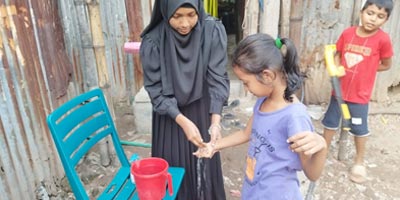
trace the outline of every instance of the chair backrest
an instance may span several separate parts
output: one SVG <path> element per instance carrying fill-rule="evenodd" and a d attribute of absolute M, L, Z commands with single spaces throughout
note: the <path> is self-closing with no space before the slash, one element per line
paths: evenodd
<path fill-rule="evenodd" d="M 110 135 L 117 155 L 122 166 L 129 168 L 130 164 L 125 154 L 118 137 L 117 132 L 102 91 L 101 89 L 97 88 L 77 96 L 65 103 L 48 115 L 47 122 L 64 168 L 72 189 L 77 199 L 88 199 L 88 196 L 76 170 L 76 167 L 84 155 L 101 140 Z"/>

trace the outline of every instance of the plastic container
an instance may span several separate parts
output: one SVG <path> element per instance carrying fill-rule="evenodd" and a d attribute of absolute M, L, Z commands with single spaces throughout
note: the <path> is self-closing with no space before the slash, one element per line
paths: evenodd
<path fill-rule="evenodd" d="M 140 200 L 161 200 L 165 195 L 167 185 L 171 197 L 173 193 L 172 179 L 171 175 L 168 171 L 169 166 L 166 160 L 160 158 L 152 157 L 141 159 L 136 161 L 131 164 L 131 173 L 134 179 Z"/>

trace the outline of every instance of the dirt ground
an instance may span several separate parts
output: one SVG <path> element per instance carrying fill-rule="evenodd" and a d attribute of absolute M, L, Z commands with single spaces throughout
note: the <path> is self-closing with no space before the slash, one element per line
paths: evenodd
<path fill-rule="evenodd" d="M 355 184 L 349 180 L 349 170 L 352 165 L 352 160 L 355 153 L 352 137 L 348 137 L 346 148 L 347 152 L 345 160 L 338 161 L 338 142 L 332 143 L 322 176 L 317 182 L 311 184 L 301 171 L 299 174 L 301 189 L 306 200 L 400 200 L 400 172 L 399 168 L 400 164 L 400 92 L 395 90 L 391 97 L 391 103 L 379 104 L 372 102 L 370 107 L 369 124 L 371 134 L 368 144 L 366 158 L 366 164 L 368 172 L 368 182 L 361 184 Z M 241 198 L 236 194 L 240 191 L 244 173 L 244 165 L 247 145 L 243 145 L 221 150 L 225 190 L 228 200 L 236 200 Z M 101 157 L 97 150 L 89 153 L 82 163 L 82 167 L 78 167 L 82 180 L 87 186 L 90 196 L 97 196 L 111 179 L 105 174 L 113 174 L 118 166 L 113 158 L 107 167 L 103 167 Z M 245 97 L 230 100 L 230 106 L 235 102 L 239 104 L 235 107 L 224 110 L 223 135 L 228 135 L 241 128 L 251 114 L 254 98 Z M 147 134 L 141 134 L 135 133 L 135 129 L 133 111 L 122 103 L 115 106 L 116 120 L 116 126 L 122 140 L 143 143 L 151 143 L 151 136 Z M 308 109 L 318 133 L 322 134 L 321 119 L 327 105 L 308 105 Z M 58 194 L 49 198 L 37 195 L 37 199 L 75 199 L 70 189 L 68 182 L 65 177 L 58 186 Z M 143 158 L 150 157 L 150 148 L 124 145 L 124 149 L 127 156 L 137 153 Z M 339 133 L 333 138 L 338 141 Z"/>
<path fill-rule="evenodd" d="M 381 105 L 372 102 L 370 107 L 369 126 L 372 134 L 368 143 L 366 159 L 366 164 L 368 171 L 368 181 L 363 184 L 356 184 L 350 181 L 348 177 L 348 173 L 352 163 L 352 159 L 355 152 L 351 135 L 348 138 L 346 159 L 342 161 L 338 161 L 338 143 L 333 141 L 323 174 L 319 180 L 310 186 L 310 182 L 306 179 L 302 172 L 299 175 L 301 182 L 301 189 L 306 199 L 323 200 L 383 200 L 400 199 L 400 181 L 397 180 L 400 175 L 398 168 L 400 165 L 400 127 L 399 125 L 400 121 L 400 92 L 399 95 L 391 96 L 392 102 Z M 243 179 L 244 166 L 247 144 L 222 150 L 222 163 L 227 199 L 241 199 L 235 194 L 240 190 Z M 236 102 L 240 102 L 238 106 L 229 109 L 225 109 L 224 113 L 225 117 L 223 134 L 226 135 L 238 130 L 246 121 L 251 112 L 252 106 L 254 102 L 254 98 L 245 97 L 236 99 Z M 125 139 L 148 143 L 152 140 L 149 135 L 139 134 L 134 134 L 132 125 L 133 117 L 130 113 L 125 110 L 125 114 L 122 114 L 117 121 L 117 126 L 121 134 L 126 133 Z M 322 128 L 320 122 L 326 105 L 309 105 L 308 107 L 318 133 L 322 134 Z M 150 156 L 149 149 L 147 148 L 125 146 L 128 155 L 134 152 L 139 152 L 141 156 L 145 157 Z M 339 134 L 335 138 L 338 142 Z"/>
<path fill-rule="evenodd" d="M 299 173 L 302 191 L 306 200 L 400 200 L 400 168 L 400 87 L 390 88 L 389 101 L 381 104 L 370 102 L 369 128 L 371 133 L 367 146 L 366 163 L 368 174 L 368 182 L 361 184 L 355 184 L 349 180 L 349 170 L 355 153 L 352 136 L 348 137 L 346 149 L 347 153 L 344 160 L 338 161 L 338 143 L 333 141 L 330 150 L 323 174 L 317 182 L 311 184 L 303 174 Z M 228 200 L 240 199 L 237 195 L 241 188 L 244 172 L 244 165 L 247 145 L 236 146 L 221 151 L 225 188 Z M 231 97 L 229 105 L 233 102 L 239 103 L 234 107 L 229 107 L 224 110 L 223 131 L 224 135 L 232 133 L 244 125 L 251 114 L 255 97 Z M 126 100 L 115 104 L 116 125 L 122 140 L 143 143 L 150 143 L 152 137 L 148 134 L 139 134 L 135 132 L 134 118 L 132 108 L 126 106 Z M 90 167 L 81 169 L 88 183 L 88 189 L 94 197 L 102 188 L 109 178 L 103 174 L 109 174 L 109 169 L 100 165 L 101 159 L 98 153 L 94 152 L 86 159 Z M 309 112 L 317 132 L 321 135 L 323 130 L 320 121 L 327 105 L 308 105 Z M 150 157 L 150 148 L 123 145 L 127 156 L 137 153 L 142 157 Z M 74 199 L 65 178 L 60 187 L 61 192 L 55 199 Z M 228 52 L 232 52 L 234 45 L 228 45 Z M 339 135 L 338 133 L 333 140 L 338 141 Z M 111 170 L 115 170 L 116 166 L 111 165 Z M 230 77 L 234 77 L 230 71 Z M 231 44 L 234 39 L 230 38 Z"/>

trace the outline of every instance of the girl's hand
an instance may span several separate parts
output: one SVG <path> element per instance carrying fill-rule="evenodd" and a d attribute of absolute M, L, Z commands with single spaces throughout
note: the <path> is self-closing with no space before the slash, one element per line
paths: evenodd
<path fill-rule="evenodd" d="M 301 132 L 289 138 L 288 138 L 287 142 L 290 144 L 289 148 L 293 151 L 299 153 L 303 153 L 306 155 L 311 155 L 322 150 L 327 148 L 327 145 L 325 140 L 321 135 L 311 132 L 306 131 L 308 132 Z"/>
<path fill-rule="evenodd" d="M 195 152 L 192 154 L 198 157 L 199 158 L 212 158 L 212 157 L 215 153 L 216 151 L 213 144 L 211 142 L 209 143 L 205 143 L 205 147 L 201 148 L 200 148 Z"/>
<path fill-rule="evenodd" d="M 208 130 L 209 133 L 211 137 L 210 143 L 213 144 L 215 144 L 216 141 L 222 138 L 221 131 L 221 125 L 217 124 L 218 123 L 215 123 L 211 124 Z"/>

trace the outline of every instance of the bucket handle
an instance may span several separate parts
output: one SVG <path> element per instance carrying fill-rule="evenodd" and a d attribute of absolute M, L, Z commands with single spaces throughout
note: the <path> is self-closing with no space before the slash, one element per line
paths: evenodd
<path fill-rule="evenodd" d="M 168 183 L 168 187 L 170 196 L 172 196 L 173 195 L 173 191 L 172 178 L 171 174 L 168 172 L 167 175 Z"/>

